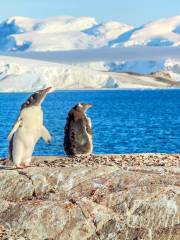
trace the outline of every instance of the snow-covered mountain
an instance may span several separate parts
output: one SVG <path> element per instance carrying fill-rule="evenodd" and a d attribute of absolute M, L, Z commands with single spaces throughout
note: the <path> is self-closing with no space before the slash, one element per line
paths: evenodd
<path fill-rule="evenodd" d="M 157 47 L 166 46 L 180 46 L 180 15 L 174 17 L 161 19 L 156 21 L 151 22 L 139 27 L 131 29 L 123 34 L 122 34 L 114 40 L 109 43 L 109 45 L 114 47 L 121 46 L 134 46 L 138 45 L 141 46 L 143 45 L 148 46 L 159 46 Z"/>
<path fill-rule="evenodd" d="M 97 48 L 107 46 L 113 47 L 122 46 L 133 46 L 137 45 L 139 46 L 143 45 L 150 46 L 180 46 L 180 16 L 157 20 L 138 27 L 129 26 L 129 25 L 111 21 L 103 23 L 97 23 L 94 18 L 86 17 L 55 17 L 44 19 L 34 19 L 22 17 L 12 17 L 4 21 L 0 25 L 0 50 L 27 51 L 48 51 L 63 50 L 82 49 Z"/>
<path fill-rule="evenodd" d="M 0 50 L 17 50 L 22 51 L 26 50 L 33 51 L 49 51 L 62 50 L 83 49 L 101 47 L 107 45 L 109 41 L 115 39 L 121 34 L 133 28 L 127 25 L 116 22 L 110 22 L 98 24 L 94 18 L 86 17 L 81 17 L 77 18 L 73 17 L 55 17 L 44 19 L 35 19 L 20 17 L 11 17 L 5 21 L 0 24 Z"/>

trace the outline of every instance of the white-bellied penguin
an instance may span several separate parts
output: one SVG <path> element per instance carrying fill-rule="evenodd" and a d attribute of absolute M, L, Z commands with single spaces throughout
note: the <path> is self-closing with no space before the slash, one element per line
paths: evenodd
<path fill-rule="evenodd" d="M 41 106 L 41 104 L 45 98 L 48 92 L 53 88 L 49 87 L 38 91 L 32 94 L 28 99 L 21 107 L 19 116 L 12 129 L 8 137 L 9 143 L 9 160 L 12 160 L 17 168 L 21 168 L 25 167 L 30 166 L 32 154 L 35 146 L 38 140 L 42 137 L 46 143 L 51 143 L 51 135 L 43 124 L 43 112 Z"/>
<path fill-rule="evenodd" d="M 65 129 L 64 134 L 65 132 L 64 141 L 64 149 L 65 153 L 69 156 L 73 156 L 82 155 L 84 154 L 87 155 L 91 154 L 93 149 L 92 134 L 92 128 L 91 119 L 87 117 L 86 113 L 87 109 L 91 108 L 93 106 L 90 104 L 79 103 L 72 108 L 68 114 L 67 120 L 66 122 Z"/>

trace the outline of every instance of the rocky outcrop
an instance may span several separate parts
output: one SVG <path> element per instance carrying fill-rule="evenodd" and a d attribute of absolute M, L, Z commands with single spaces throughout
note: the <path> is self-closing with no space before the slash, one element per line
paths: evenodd
<path fill-rule="evenodd" d="M 146 155 L 107 155 L 75 158 L 55 157 L 34 157 L 34 167 L 19 170 L 6 166 L 1 166 L 0 173 L 0 239 L 19 240 L 86 240 L 141 240 L 178 240 L 180 235 L 180 184 L 179 155 Z"/>

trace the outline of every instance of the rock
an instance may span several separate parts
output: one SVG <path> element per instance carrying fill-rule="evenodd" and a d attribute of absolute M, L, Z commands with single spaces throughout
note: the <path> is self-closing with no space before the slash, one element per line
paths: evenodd
<path fill-rule="evenodd" d="M 0 173 L 0 239 L 17 240 L 88 240 L 168 240 L 178 240 L 180 235 L 180 174 L 179 163 L 180 155 L 143 154 L 139 155 L 104 155 L 85 157 L 72 158 L 60 157 L 34 157 L 34 167 L 18 170 L 5 166 L 1 166 Z"/>

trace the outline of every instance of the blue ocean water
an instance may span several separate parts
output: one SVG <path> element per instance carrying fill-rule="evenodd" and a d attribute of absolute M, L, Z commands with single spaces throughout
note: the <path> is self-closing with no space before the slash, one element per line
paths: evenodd
<path fill-rule="evenodd" d="M 63 141 L 64 127 L 67 114 L 71 107 L 80 102 L 91 103 L 95 106 L 87 112 L 92 119 L 94 136 L 94 153 L 139 153 L 143 152 L 180 153 L 180 90 L 175 89 L 173 90 L 105 90 L 59 91 L 49 94 L 43 103 L 44 115 L 44 121 L 46 126 L 54 137 L 51 145 L 46 145 L 41 139 L 37 144 L 34 155 L 64 155 L 63 148 Z M 0 93 L 0 156 L 6 156 L 8 145 L 7 136 L 18 114 L 21 105 L 30 94 L 26 93 Z"/>

